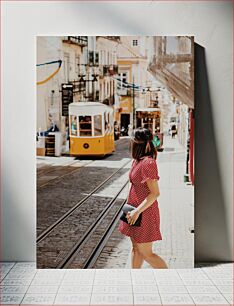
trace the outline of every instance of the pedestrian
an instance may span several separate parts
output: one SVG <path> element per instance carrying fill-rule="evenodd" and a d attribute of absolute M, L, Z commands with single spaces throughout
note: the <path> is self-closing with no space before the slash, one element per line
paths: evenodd
<path fill-rule="evenodd" d="M 154 268 L 167 268 L 165 261 L 159 256 L 153 253 L 152 246 L 154 241 L 162 240 L 160 229 L 160 214 L 157 199 L 159 196 L 159 189 L 158 182 L 159 178 L 156 160 L 157 154 L 156 149 L 152 143 L 153 137 L 152 132 L 145 128 L 140 127 L 133 130 L 131 138 L 131 152 L 133 160 L 129 174 L 129 178 L 131 185 L 127 203 L 136 208 L 126 215 L 128 223 L 121 220 L 118 229 L 124 235 L 130 237 L 132 244 L 132 268 L 141 268 L 144 260 L 150 264 Z M 134 225 L 140 214 L 142 215 L 141 224 L 139 227 Z"/>
<path fill-rule="evenodd" d="M 177 129 L 175 124 L 173 124 L 171 129 L 172 137 L 173 138 L 175 138 L 175 136 L 177 133 Z"/>
<path fill-rule="evenodd" d="M 128 127 L 128 136 L 131 136 L 132 134 L 133 128 L 131 124 L 129 124 Z"/>

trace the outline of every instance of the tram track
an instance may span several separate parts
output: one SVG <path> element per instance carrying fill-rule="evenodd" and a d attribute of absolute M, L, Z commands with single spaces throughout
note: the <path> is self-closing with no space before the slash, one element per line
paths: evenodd
<path fill-rule="evenodd" d="M 114 172 L 103 181 L 95 188 L 88 194 L 82 199 L 77 203 L 63 215 L 58 219 L 51 225 L 45 230 L 37 237 L 36 242 L 37 244 L 47 237 L 54 229 L 64 221 L 78 208 L 89 199 L 90 199 L 93 194 L 103 187 L 103 185 L 107 183 L 109 181 L 118 173 L 128 164 L 131 162 L 129 161 L 128 161 L 122 165 L 118 170 Z"/>
<path fill-rule="evenodd" d="M 93 268 L 93 267 L 101 253 L 107 242 L 109 238 L 112 234 L 115 229 L 116 226 L 119 221 L 120 217 L 122 213 L 122 209 L 123 205 L 127 202 L 127 199 L 124 199 L 124 200 L 121 204 L 117 212 L 112 219 L 111 222 L 108 227 L 104 234 L 101 238 L 96 247 L 95 247 L 83 266 L 83 269 L 88 269 Z"/>
<path fill-rule="evenodd" d="M 118 216 L 120 215 L 122 207 L 126 201 L 126 199 L 122 200 L 116 211 L 112 212 L 113 216 L 109 219 L 105 220 L 105 219 L 116 204 L 118 197 L 128 183 L 128 179 L 118 191 L 115 195 L 109 202 L 106 207 L 102 212 L 97 219 L 89 228 L 85 234 L 74 246 L 64 259 L 60 263 L 57 268 L 61 269 L 75 268 L 79 268 L 86 269 L 91 268 L 96 261 L 106 243 L 108 239 L 115 227 L 117 222 L 119 221 Z M 105 221 L 107 225 L 104 231 L 97 230 L 100 224 Z M 79 255 L 83 248 L 83 253 L 86 253 L 87 258 Z M 97 244 L 94 247 L 90 241 L 93 238 Z M 90 252 L 87 257 L 87 249 L 88 247 Z M 87 247 L 88 243 L 91 245 Z M 72 262 L 76 261 L 75 264 Z"/>
<path fill-rule="evenodd" d="M 128 174 L 131 163 L 131 159 L 128 150 L 128 138 L 117 142 L 117 146 L 116 153 L 107 157 L 103 160 L 87 165 L 88 160 L 80 165 L 76 165 L 73 173 L 62 177 L 58 177 L 41 188 L 38 188 L 37 201 L 37 268 L 85 268 L 83 269 L 91 268 L 93 264 L 99 257 L 109 240 L 114 229 L 114 224 L 119 221 L 119 213 L 126 197 L 127 192 Z M 63 173 L 58 169 L 47 168 L 48 177 L 52 177 Z M 71 170 L 70 164 L 80 161 L 69 161 L 64 168 Z M 40 175 L 44 176 L 42 170 Z M 40 183 L 43 183 L 43 176 Z"/>
<path fill-rule="evenodd" d="M 55 171 L 59 170 L 57 168 L 61 169 L 61 167 L 67 166 L 71 166 L 76 163 L 78 162 L 78 160 L 74 161 L 74 159 L 71 163 L 67 164 L 67 162 L 64 164 L 45 164 L 40 167 L 37 168 L 37 173 L 38 175 L 42 175 L 50 173 L 54 171 Z"/>
<path fill-rule="evenodd" d="M 66 172 L 65 174 L 59 175 L 56 174 L 57 177 L 49 179 L 48 181 L 37 186 L 37 188 L 39 191 L 41 187 L 42 188 L 50 184 L 51 182 L 56 181 L 60 181 L 60 180 L 68 175 L 72 174 L 84 167 L 90 164 L 96 160 L 92 160 L 85 163 L 75 169 L 67 170 L 68 167 L 73 167 L 73 165 L 79 163 L 79 160 L 77 160 L 67 165 L 57 165 L 55 166 L 51 165 L 47 165 L 46 164 L 46 169 L 43 169 L 45 166 L 42 167 L 37 169 L 37 181 L 39 181 L 40 177 L 41 176 L 51 174 L 55 172 Z M 108 161 L 113 157 L 111 155 L 106 158 L 107 162 Z M 117 157 L 118 153 L 119 152 L 115 152 L 115 158 Z"/>
<path fill-rule="evenodd" d="M 105 197 L 94 195 L 91 200 L 90 197 L 82 205 L 61 222 L 48 234 L 37 243 L 37 262 L 38 268 L 89 268 L 99 255 L 107 240 L 111 234 L 119 218 L 118 217 L 125 200 L 119 198 L 121 193 L 127 185 L 129 180 L 125 178 L 123 183 L 114 196 Z M 95 198 L 99 201 L 95 206 Z M 89 205 L 93 202 L 93 206 Z M 86 211 L 90 208 L 90 212 Z M 123 177 L 127 176 L 125 173 Z"/>
<path fill-rule="evenodd" d="M 51 171 L 52 171 L 54 166 L 49 164 L 46 164 L 42 166 L 37 166 L 37 171 L 36 169 L 37 173 L 37 176 L 43 175 L 50 172 Z"/>
<path fill-rule="evenodd" d="M 39 173 L 39 175 L 48 175 L 50 173 L 58 171 L 65 171 L 67 172 L 63 174 L 52 179 L 49 179 L 46 183 L 42 184 L 39 186 L 37 186 L 37 189 L 39 189 L 47 185 L 53 181 L 57 180 L 58 181 L 62 179 L 66 176 L 75 173 L 77 171 L 78 171 L 85 166 L 86 166 L 92 163 L 95 160 L 92 160 L 80 166 L 75 169 L 67 170 L 67 167 L 72 167 L 72 165 L 77 164 L 78 161 L 76 161 L 66 166 L 66 169 L 62 164 L 62 166 L 51 166 L 50 169 L 44 173 L 43 174 Z M 59 169 L 54 169 L 53 167 L 59 167 Z M 51 167 L 53 168 L 52 170 Z M 63 169 L 64 167 L 65 169 Z"/>

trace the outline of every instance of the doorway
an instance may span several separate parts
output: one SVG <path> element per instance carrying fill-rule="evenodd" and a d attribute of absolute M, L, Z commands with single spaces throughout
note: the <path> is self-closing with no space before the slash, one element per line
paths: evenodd
<path fill-rule="evenodd" d="M 121 125 L 121 129 L 123 126 L 126 130 L 127 129 L 129 124 L 130 124 L 130 114 L 121 113 L 120 123 Z"/>

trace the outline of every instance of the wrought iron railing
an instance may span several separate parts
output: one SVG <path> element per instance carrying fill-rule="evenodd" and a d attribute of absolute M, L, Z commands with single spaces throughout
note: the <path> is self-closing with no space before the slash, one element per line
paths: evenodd
<path fill-rule="evenodd" d="M 71 43 L 76 44 L 82 46 L 87 46 L 88 44 L 88 37 L 86 36 L 66 36 L 63 38 L 63 42 L 67 43 Z"/>

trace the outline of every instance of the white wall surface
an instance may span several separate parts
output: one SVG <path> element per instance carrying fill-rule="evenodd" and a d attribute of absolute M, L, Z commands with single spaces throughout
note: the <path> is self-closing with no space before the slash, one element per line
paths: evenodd
<path fill-rule="evenodd" d="M 101 2 L 93 1 L 58 1 L 39 2 L 29 1 L 2 1 L 2 107 L 2 118 L 1 122 L 2 136 L 2 178 L 1 235 L 2 249 L 1 260 L 9 260 L 35 261 L 36 255 L 35 239 L 36 235 L 36 163 L 35 150 L 36 112 L 36 35 L 65 35 L 69 34 L 84 35 L 194 35 L 197 43 L 205 48 L 210 103 L 207 117 L 203 118 L 206 110 L 196 115 L 196 172 L 196 235 L 196 260 L 231 260 L 232 256 L 232 139 L 232 77 L 233 73 L 232 62 L 232 1 L 135 1 L 117 2 L 105 1 Z M 215 152 L 214 162 L 210 165 L 209 152 Z M 206 130 L 206 119 L 215 123 Z M 201 154 L 207 157 L 207 169 L 205 159 L 200 166 Z M 204 129 L 204 135 L 199 135 L 199 123 Z M 206 145 L 211 136 L 213 140 L 210 146 Z M 219 193 L 214 197 L 214 185 Z"/>

